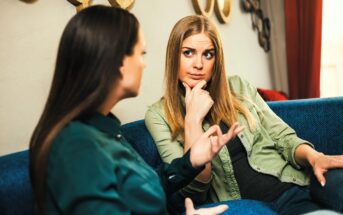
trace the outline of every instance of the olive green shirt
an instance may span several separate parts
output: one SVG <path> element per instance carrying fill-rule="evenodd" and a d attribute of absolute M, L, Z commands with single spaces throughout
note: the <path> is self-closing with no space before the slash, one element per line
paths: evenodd
<path fill-rule="evenodd" d="M 274 176 L 278 178 L 283 182 L 291 182 L 302 186 L 309 184 L 309 177 L 296 162 L 294 153 L 297 146 L 304 143 L 314 147 L 310 143 L 298 137 L 293 129 L 291 128 L 275 114 L 258 94 L 256 88 L 236 75 L 228 79 L 228 83 L 232 92 L 236 95 L 249 110 L 256 123 L 256 130 L 250 130 L 247 122 L 243 115 L 239 114 L 238 120 L 245 128 L 238 136 L 245 148 L 250 166 L 256 171 Z M 212 164 L 212 176 L 208 183 L 204 183 L 194 180 L 188 186 L 181 190 L 181 193 L 186 196 L 197 196 L 198 199 L 206 199 L 208 194 L 211 200 L 215 202 L 241 198 L 239 188 L 236 180 L 234 174 L 229 153 L 227 147 L 223 147 L 218 156 L 213 159 Z M 181 135 L 177 136 L 175 140 L 172 139 L 171 132 L 166 118 L 162 99 L 150 106 L 145 116 L 145 122 L 148 129 L 156 143 L 159 152 L 164 162 L 169 162 L 183 155 L 183 147 L 184 141 Z M 206 120 L 203 124 L 204 132 L 211 126 Z"/>
<path fill-rule="evenodd" d="M 119 121 L 114 115 L 104 116 L 96 112 L 95 114 L 70 122 L 58 135 L 54 140 L 48 158 L 47 181 L 47 214 L 163 214 L 167 214 L 166 203 L 166 195 L 162 187 L 162 185 L 169 195 L 188 183 L 204 168 L 194 169 L 191 165 L 188 154 L 169 165 L 163 165 L 157 170 L 160 176 L 143 160 L 122 135 Z"/>

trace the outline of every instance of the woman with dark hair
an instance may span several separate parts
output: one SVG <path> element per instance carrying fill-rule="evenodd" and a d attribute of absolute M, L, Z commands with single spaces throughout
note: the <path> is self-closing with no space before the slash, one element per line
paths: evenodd
<path fill-rule="evenodd" d="M 53 81 L 46 105 L 38 124 L 35 129 L 30 142 L 30 172 L 39 214 L 166 214 L 166 197 L 189 183 L 218 152 L 225 143 L 243 129 L 236 124 L 229 132 L 222 134 L 218 126 L 213 126 L 199 138 L 185 156 L 168 165 L 162 166 L 158 171 L 159 177 L 143 160 L 133 149 L 121 134 L 119 120 L 110 112 L 117 102 L 123 99 L 136 96 L 139 90 L 142 72 L 144 68 L 144 39 L 137 20 L 134 15 L 123 9 L 101 6 L 94 6 L 83 10 L 73 17 L 66 26 L 60 42 Z M 228 206 L 221 206 L 209 209 L 194 210 L 191 200 L 186 200 L 187 214 L 198 213 L 219 213 L 226 210 Z M 171 175 L 176 177 L 167 177 Z"/>
<path fill-rule="evenodd" d="M 170 202 L 175 208 L 180 208 L 179 200 L 190 196 L 196 203 L 201 204 L 206 201 L 217 202 L 239 199 L 252 199 L 266 202 L 273 209 L 281 214 L 300 214 L 324 208 L 328 208 L 343 212 L 343 155 L 331 156 L 316 151 L 311 143 L 298 137 L 293 129 L 281 120 L 269 107 L 258 94 L 256 88 L 238 76 L 226 77 L 223 49 L 219 33 L 215 25 L 207 17 L 195 15 L 182 18 L 175 25 L 171 31 L 167 47 L 165 71 L 165 92 L 163 98 L 149 107 L 145 117 L 145 123 L 153 138 L 163 161 L 168 163 L 184 155 L 198 137 L 212 125 L 219 124 L 224 132 L 238 122 L 246 127 L 237 137 L 227 142 L 220 152 L 191 183 L 176 193 Z M 314 175 L 310 183 L 310 174 Z M 330 179 L 330 183 L 326 183 L 326 179 Z"/>

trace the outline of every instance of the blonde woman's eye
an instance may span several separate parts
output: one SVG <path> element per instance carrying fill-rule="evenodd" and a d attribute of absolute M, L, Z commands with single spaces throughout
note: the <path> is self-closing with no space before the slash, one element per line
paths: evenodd
<path fill-rule="evenodd" d="M 184 52 L 183 50 L 183 55 L 187 57 L 188 57 L 192 56 L 193 52 L 192 50 L 185 50 Z"/>
<path fill-rule="evenodd" d="M 204 57 L 209 60 L 213 58 L 214 56 L 214 52 L 212 51 L 207 51 L 203 53 Z"/>

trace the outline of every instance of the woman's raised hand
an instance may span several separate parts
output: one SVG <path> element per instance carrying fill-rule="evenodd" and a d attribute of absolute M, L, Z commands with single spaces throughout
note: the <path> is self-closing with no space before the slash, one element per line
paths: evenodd
<path fill-rule="evenodd" d="M 211 161 L 218 154 L 220 150 L 228 141 L 232 139 L 240 132 L 244 129 L 244 126 L 240 126 L 236 121 L 230 128 L 228 132 L 222 135 L 222 131 L 218 125 L 211 126 L 206 132 L 201 135 L 195 143 L 191 146 L 190 157 L 191 162 L 193 167 L 197 168 L 206 164 Z"/>
<path fill-rule="evenodd" d="M 206 86 L 206 82 L 207 81 L 203 80 L 198 83 L 191 89 L 185 82 L 183 82 L 186 92 L 185 99 L 186 109 L 186 113 L 187 117 L 197 122 L 202 122 L 202 121 L 209 111 L 212 106 L 214 102 L 211 97 L 208 91 L 202 89 Z"/>

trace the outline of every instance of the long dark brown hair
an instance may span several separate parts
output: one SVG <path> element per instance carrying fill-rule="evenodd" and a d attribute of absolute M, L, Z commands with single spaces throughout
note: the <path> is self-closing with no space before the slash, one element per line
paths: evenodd
<path fill-rule="evenodd" d="M 121 77 L 119 70 L 124 57 L 132 54 L 134 46 L 138 39 L 139 24 L 135 16 L 125 10 L 117 8 L 98 5 L 84 9 L 73 17 L 66 26 L 60 41 L 53 80 L 49 95 L 43 112 L 31 138 L 30 145 L 30 174 L 35 196 L 37 209 L 39 214 L 45 214 L 45 204 L 44 200 L 47 192 L 46 187 L 47 160 L 51 144 L 60 131 L 72 120 L 81 116 L 81 115 L 93 113 L 103 104 L 113 86 Z"/>

